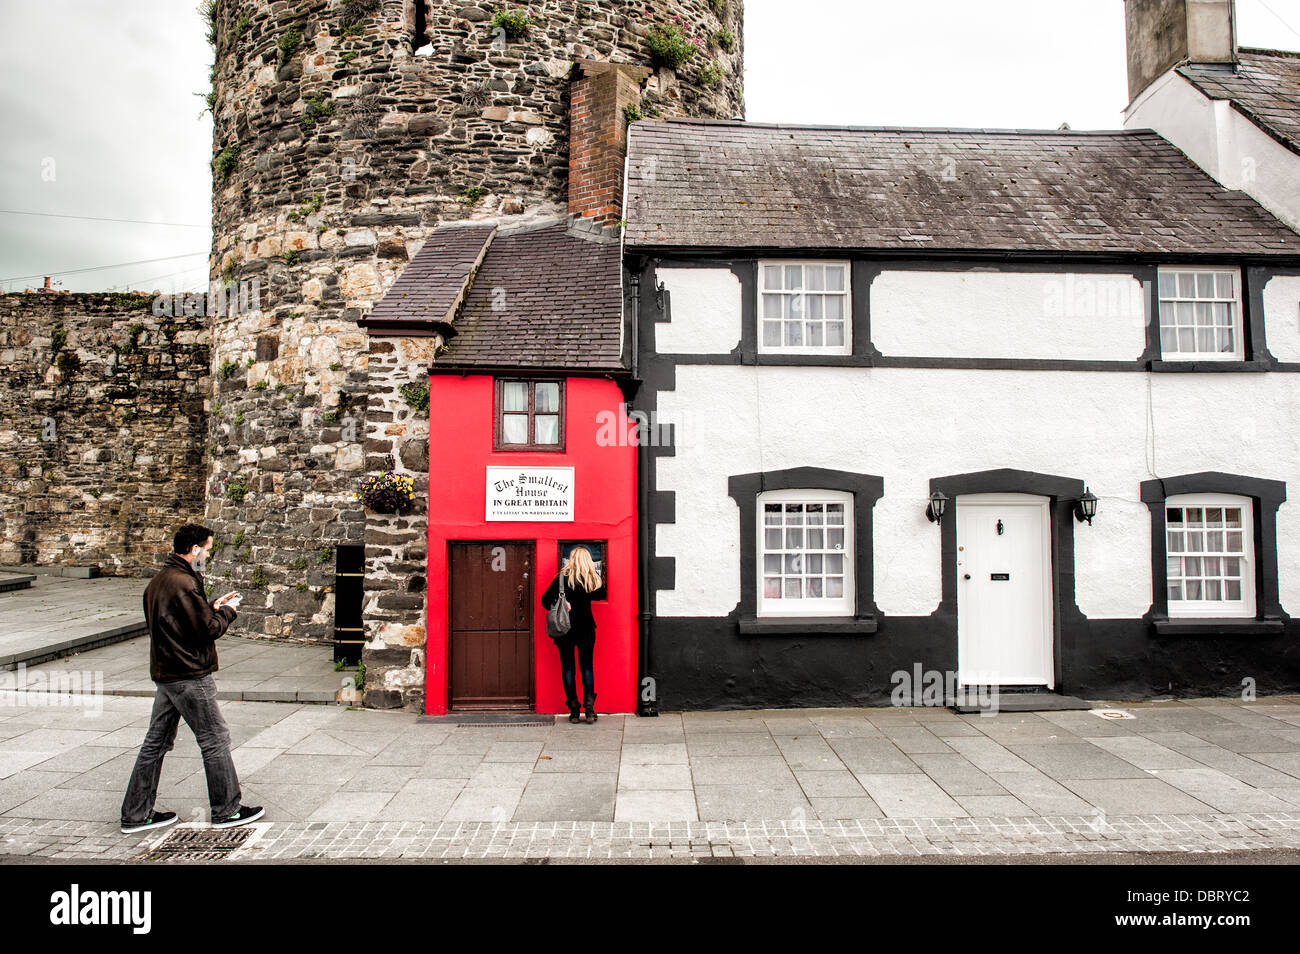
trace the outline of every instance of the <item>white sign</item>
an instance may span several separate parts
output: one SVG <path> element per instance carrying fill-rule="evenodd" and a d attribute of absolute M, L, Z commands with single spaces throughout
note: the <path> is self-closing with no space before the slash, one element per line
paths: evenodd
<path fill-rule="evenodd" d="M 573 521 L 574 467 L 496 467 L 488 466 L 486 470 L 486 521 Z"/>

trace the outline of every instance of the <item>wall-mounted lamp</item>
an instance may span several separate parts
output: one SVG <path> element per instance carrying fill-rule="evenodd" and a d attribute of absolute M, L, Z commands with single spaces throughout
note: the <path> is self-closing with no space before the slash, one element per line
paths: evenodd
<path fill-rule="evenodd" d="M 930 496 L 926 511 L 927 518 L 932 522 L 940 523 L 943 516 L 948 498 L 941 492 L 935 491 Z"/>
<path fill-rule="evenodd" d="M 1085 484 L 1085 493 L 1076 501 L 1074 513 L 1077 520 L 1081 522 L 1086 521 L 1090 526 L 1093 517 L 1096 513 L 1098 498 L 1088 490 Z"/>

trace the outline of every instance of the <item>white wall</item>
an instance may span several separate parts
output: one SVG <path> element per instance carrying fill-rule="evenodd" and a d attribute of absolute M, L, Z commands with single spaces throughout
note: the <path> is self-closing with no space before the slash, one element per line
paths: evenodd
<path fill-rule="evenodd" d="M 739 509 L 727 493 L 727 478 L 736 474 L 810 466 L 882 475 L 885 494 L 875 507 L 875 590 L 877 603 L 886 614 L 928 615 L 940 601 L 940 531 L 923 516 L 931 477 L 1007 467 L 1084 480 L 1101 501 L 1094 525 L 1075 524 L 1077 602 L 1093 618 L 1141 616 L 1151 604 L 1150 510 L 1139 500 L 1140 482 L 1153 477 L 1216 470 L 1290 482 L 1292 499 L 1281 506 L 1278 517 L 1281 601 L 1288 612 L 1300 612 L 1300 434 L 1294 419 L 1300 403 L 1300 375 L 1289 373 L 1166 374 L 1080 371 L 793 367 L 678 364 L 675 390 L 658 394 L 659 419 L 678 421 L 676 455 L 656 459 L 657 489 L 676 492 L 676 523 L 658 525 L 656 554 L 676 558 L 676 589 L 658 592 L 659 616 L 722 616 L 740 600 Z M 696 342 L 675 338 L 678 348 L 730 350 L 739 339 L 739 292 L 720 293 L 735 278 L 725 269 L 672 269 L 674 327 L 699 331 Z M 1265 297 L 1269 328 L 1270 343 L 1286 341 L 1281 327 L 1295 312 L 1298 278 L 1271 281 Z M 1123 357 L 1134 358 L 1135 347 L 1125 344 Z"/>
<path fill-rule="evenodd" d="M 1275 276 L 1264 286 L 1263 295 L 1265 322 L 1265 336 L 1269 352 L 1280 361 L 1300 361 L 1300 276 Z"/>
<path fill-rule="evenodd" d="M 885 356 L 934 356 L 1136 360 L 1146 347 L 1143 288 L 1132 276 L 1119 273 L 1071 273 L 883 270 L 870 286 L 872 341 Z M 741 284 L 728 268 L 664 268 L 657 275 L 671 295 L 671 321 L 655 323 L 656 350 L 665 354 L 726 354 L 742 340 Z M 1264 291 L 1267 341 L 1278 360 L 1300 361 L 1300 276 L 1282 276 L 1271 279 Z"/>
<path fill-rule="evenodd" d="M 883 355 L 1137 360 L 1146 347 L 1145 316 L 1142 285 L 1130 274 L 897 270 L 881 272 L 870 287 L 871 337 Z"/>
<path fill-rule="evenodd" d="M 1228 100 L 1211 100 L 1179 74 L 1172 71 L 1152 84 L 1126 111 L 1125 128 L 1151 128 L 1183 151 L 1189 158 L 1226 188 L 1243 190 L 1290 227 L 1300 230 L 1300 157 L 1275 141 L 1234 108 Z"/>
<path fill-rule="evenodd" d="M 1151 512 L 1139 498 L 1141 480 L 1212 470 L 1291 482 L 1291 497 L 1278 511 L 1279 584 L 1284 608 L 1300 613 L 1300 430 L 1294 421 L 1300 403 L 1300 374 L 1092 372 L 1069 370 L 775 367 L 678 364 L 675 390 L 658 394 L 658 422 L 676 421 L 676 456 L 656 459 L 656 488 L 676 492 L 676 523 L 658 525 L 655 555 L 676 558 L 676 587 L 657 594 L 661 616 L 725 616 L 740 599 L 740 512 L 726 490 L 731 475 L 811 466 L 883 476 L 885 493 L 875 508 L 875 598 L 888 615 L 926 615 L 940 605 L 940 531 L 924 516 L 931 477 L 1007 468 L 1079 478 L 1101 499 L 1093 525 L 1075 524 L 1076 601 L 1094 619 L 1141 616 L 1151 605 Z M 1032 343 L 1029 355 L 1135 359 L 1146 339 L 1121 316 L 1090 337 L 1064 333 L 1039 319 L 1045 283 L 1057 281 L 1062 292 L 1086 276 L 1017 273 L 915 272 L 891 270 L 872 285 L 872 327 L 880 350 L 920 356 L 948 341 L 948 354 L 988 354 L 984 341 Z M 731 351 L 740 339 L 740 285 L 729 269 L 693 268 L 660 272 L 672 293 L 672 325 L 656 324 L 656 340 L 683 354 Z M 1265 322 L 1274 356 L 1300 361 L 1300 277 L 1277 277 L 1264 288 Z M 962 320 L 985 329 L 980 336 L 962 333 Z"/>
<path fill-rule="evenodd" d="M 669 292 L 671 321 L 655 323 L 656 351 L 663 354 L 729 353 L 739 344 L 741 336 L 741 284 L 735 274 L 728 269 L 698 268 L 664 268 L 657 271 L 657 278 Z M 653 289 L 642 289 L 642 294 L 654 294 Z"/>

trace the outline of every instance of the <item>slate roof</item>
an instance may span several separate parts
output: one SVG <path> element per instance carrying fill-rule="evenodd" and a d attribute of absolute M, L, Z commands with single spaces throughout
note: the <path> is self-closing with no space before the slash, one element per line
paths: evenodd
<path fill-rule="evenodd" d="M 1239 65 L 1235 72 L 1230 64 L 1184 64 L 1177 71 L 1209 98 L 1230 100 L 1235 108 L 1275 139 L 1294 152 L 1300 154 L 1300 53 L 1248 48 L 1238 48 Z"/>
<path fill-rule="evenodd" d="M 436 359 L 435 368 L 524 368 L 624 372 L 622 328 L 621 249 L 616 232 L 570 216 L 509 228 L 484 225 L 438 227 L 364 322 L 373 333 L 401 334 L 427 328 L 442 333 L 448 348 Z"/>
<path fill-rule="evenodd" d="M 385 329 L 409 328 L 417 324 L 441 332 L 452 321 L 476 268 L 482 259 L 496 230 L 495 226 L 482 224 L 439 225 L 428 238 L 420 250 L 383 297 L 359 323 L 376 334 Z"/>
<path fill-rule="evenodd" d="M 1170 143 L 1149 129 L 1104 132 L 803 126 L 708 120 L 637 122 L 630 126 L 626 244 L 627 248 L 829 248 L 1092 253 L 1300 254 L 1300 237 L 1243 193 L 1225 190 Z"/>

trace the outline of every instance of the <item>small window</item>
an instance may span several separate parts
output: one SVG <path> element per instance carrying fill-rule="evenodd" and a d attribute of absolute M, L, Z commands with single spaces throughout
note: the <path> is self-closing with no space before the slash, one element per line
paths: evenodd
<path fill-rule="evenodd" d="M 808 262 L 766 261 L 759 264 L 758 340 L 760 353 L 821 354 L 850 354 L 852 347 L 847 262 Z"/>
<path fill-rule="evenodd" d="M 1244 360 L 1244 354 L 1239 271 L 1235 269 L 1162 269 L 1158 272 L 1160 347 L 1163 360 L 1195 359 Z"/>
<path fill-rule="evenodd" d="M 494 450 L 531 451 L 564 451 L 564 413 L 563 409 L 564 385 L 561 380 L 535 380 L 497 379 Z"/>
<path fill-rule="evenodd" d="M 758 495 L 758 616 L 852 616 L 854 612 L 854 585 L 853 496 L 846 492 L 811 490 L 781 490 Z"/>
<path fill-rule="evenodd" d="M 405 0 L 404 18 L 405 24 L 411 29 L 411 36 L 410 40 L 411 52 L 417 53 L 432 44 L 428 33 L 429 11 L 429 0 Z M 348 12 L 348 7 L 354 6 L 359 7 L 365 6 L 378 7 L 377 3 L 364 4 L 350 4 L 345 7 L 344 20 L 351 20 L 356 15 Z M 352 23 L 343 23 L 345 28 L 349 27 Z"/>
<path fill-rule="evenodd" d="M 1252 501 L 1248 497 L 1212 494 L 1189 494 L 1169 497 L 1165 503 L 1168 613 L 1170 617 L 1252 617 L 1256 616 Z"/>
<path fill-rule="evenodd" d="M 559 544 L 559 555 L 558 564 L 562 569 L 567 561 L 572 550 L 576 547 L 584 547 L 589 551 L 597 571 L 601 578 L 602 586 L 608 592 L 608 568 L 606 558 L 607 540 L 581 540 L 577 541 L 561 540 Z"/>

